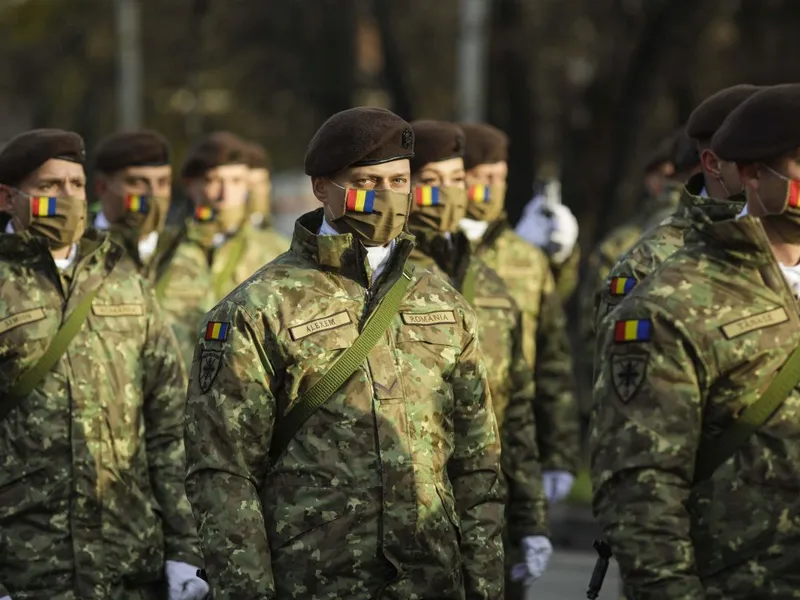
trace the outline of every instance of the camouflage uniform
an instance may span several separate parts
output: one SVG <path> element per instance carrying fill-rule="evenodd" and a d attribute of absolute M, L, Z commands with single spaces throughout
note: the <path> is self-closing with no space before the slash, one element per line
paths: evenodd
<path fill-rule="evenodd" d="M 636 283 L 641 281 L 651 273 L 669 257 L 684 246 L 684 236 L 690 229 L 693 222 L 700 224 L 734 218 L 741 212 L 744 206 L 744 199 L 741 195 L 737 199 L 725 200 L 712 198 L 700 195 L 704 187 L 703 175 L 696 175 L 684 188 L 677 211 L 641 237 L 638 241 L 614 266 L 596 295 L 596 321 L 598 328 L 602 319 L 632 290 Z M 597 339 L 602 339 L 602 334 L 598 334 Z"/>
<path fill-rule="evenodd" d="M 798 511 L 800 448 L 800 393 L 796 388 L 776 414 L 706 481 L 695 481 L 696 458 L 704 454 L 699 446 L 729 426 L 741 409 L 757 400 L 800 340 L 798 304 L 776 263 L 760 220 L 747 217 L 708 225 L 632 292 L 612 314 L 615 321 L 644 321 L 648 325 L 609 331 L 604 341 L 605 359 L 595 390 L 595 413 L 591 437 L 594 510 L 621 566 L 626 595 L 632 600 L 670 598 L 693 600 L 800 597 L 796 552 L 800 549 L 800 515 Z M 616 342 L 624 337 L 642 341 Z"/>
<path fill-rule="evenodd" d="M 155 253 L 145 262 L 139 256 L 137 239 L 132 238 L 129 232 L 112 228 L 113 239 L 125 248 L 127 256 L 124 260 L 130 261 L 134 269 L 152 284 L 156 292 L 156 297 L 163 314 L 168 318 L 176 337 L 184 364 L 188 367 L 191 363 L 199 327 L 205 314 L 214 305 L 209 269 L 202 267 L 206 254 L 201 246 L 190 238 L 185 229 L 169 227 L 160 233 Z"/>
<path fill-rule="evenodd" d="M 557 264 L 551 260 L 549 262 L 551 271 L 554 277 L 556 294 L 565 302 L 571 297 L 577 287 L 579 278 L 579 268 L 581 255 L 579 246 L 576 245 L 569 257 L 562 264 Z"/>
<path fill-rule="evenodd" d="M 475 254 L 499 275 L 522 312 L 522 344 L 524 357 L 533 368 L 536 393 L 534 405 L 540 457 L 542 470 L 576 472 L 579 458 L 579 431 L 573 379 L 571 352 L 566 332 L 566 319 L 560 297 L 556 291 L 546 254 L 520 238 L 503 219 L 491 224 L 480 242 L 476 245 Z"/>
<path fill-rule="evenodd" d="M 70 271 L 58 274 L 45 242 L 25 233 L 0 236 L 0 400 L 20 374 L 38 362 L 61 323 L 65 306 L 69 313 L 92 288 L 102 285 L 82 330 L 36 390 L 17 405 L 0 424 L 0 596 L 9 595 L 15 600 L 136 599 L 146 596 L 142 588 L 163 578 L 165 559 L 201 565 L 194 523 L 184 489 L 184 453 L 182 433 L 184 375 L 175 342 L 145 282 L 121 259 L 124 251 L 101 234 L 90 232 L 81 240 L 78 258 Z"/>
<path fill-rule="evenodd" d="M 452 234 L 452 243 L 444 237 L 415 232 L 416 246 L 409 257 L 411 262 L 452 283 L 456 289 L 463 292 L 463 282 L 468 270 L 475 270 L 475 297 L 470 299 L 478 319 L 478 334 L 492 397 L 492 402 L 501 434 L 503 469 L 509 488 L 507 518 L 510 541 L 516 545 L 522 537 L 538 535 L 548 536 L 546 502 L 541 480 L 533 404 L 535 394 L 533 371 L 525 360 L 521 350 L 521 314 L 502 279 L 482 261 L 472 256 L 466 236 L 460 233 Z"/>
<path fill-rule="evenodd" d="M 321 209 L 298 220 L 291 250 L 269 264 L 217 306 L 208 318 L 229 325 L 226 341 L 200 340 L 190 376 L 186 431 L 188 466 L 187 490 L 194 507 L 214 600 L 273 598 L 407 598 L 500 599 L 503 594 L 502 514 L 504 502 L 500 473 L 499 436 L 478 345 L 474 312 L 448 284 L 424 271 L 414 272 L 410 289 L 390 327 L 359 370 L 308 421 L 272 466 L 267 461 L 275 420 L 330 367 L 332 361 L 353 343 L 366 316 L 399 276 L 414 243 L 402 234 L 389 263 L 371 288 L 366 285 L 371 275 L 363 249 L 350 235 L 316 236 L 322 222 Z"/>
<path fill-rule="evenodd" d="M 634 246 L 644 233 L 661 223 L 663 219 L 674 213 L 683 194 L 683 186 L 673 182 L 665 182 L 664 190 L 659 197 L 648 199 L 645 210 L 626 223 L 612 230 L 597 246 L 587 259 L 586 271 L 581 281 L 578 300 L 579 310 L 578 335 L 579 343 L 576 355 L 578 366 L 578 377 L 581 384 L 581 413 L 584 417 L 589 415 L 591 404 L 591 390 L 593 379 L 594 356 L 597 340 L 596 317 L 596 298 L 611 270 L 620 258 Z"/>

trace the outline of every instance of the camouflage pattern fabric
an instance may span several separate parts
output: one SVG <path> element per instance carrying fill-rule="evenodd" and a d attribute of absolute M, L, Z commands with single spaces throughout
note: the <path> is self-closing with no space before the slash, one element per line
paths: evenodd
<path fill-rule="evenodd" d="M 291 250 L 263 268 L 210 312 L 207 333 L 199 340 L 189 382 L 186 431 L 188 469 L 187 490 L 195 512 L 214 600 L 250 598 L 382 598 L 501 599 L 503 595 L 503 552 L 501 536 L 505 498 L 500 470 L 500 441 L 477 339 L 475 313 L 449 284 L 421 270 L 412 275 L 412 283 L 389 329 L 354 375 L 305 424 L 274 464 L 267 464 L 272 434 L 284 413 L 324 373 L 339 354 L 353 343 L 367 315 L 399 276 L 413 245 L 411 236 L 401 235 L 388 265 L 372 286 L 364 248 L 350 235 L 316 236 L 322 222 L 321 209 L 298 220 Z"/>
<path fill-rule="evenodd" d="M 570 344 L 566 332 L 566 318 L 560 296 L 558 295 L 546 255 L 517 235 L 508 225 L 506 219 L 490 224 L 485 235 L 475 249 L 475 254 L 500 276 L 514 300 L 522 311 L 522 348 L 525 359 L 534 370 L 536 394 L 534 405 L 541 466 L 543 470 L 561 470 L 575 473 L 579 460 L 579 427 Z"/>
<path fill-rule="evenodd" d="M 0 235 L 0 402 L 20 374 L 38 362 L 64 319 L 90 290 L 101 285 L 85 324 L 59 361 L 34 392 L 20 402 L 0 424 L 0 596 L 10 595 L 14 600 L 137 597 L 116 594 L 123 581 L 134 587 L 162 580 L 165 559 L 201 565 L 194 523 L 184 489 L 183 405 L 182 390 L 185 377 L 174 338 L 146 284 L 122 258 L 123 250 L 104 235 L 90 230 L 81 241 L 78 258 L 70 270 L 59 276 L 45 242 L 26 233 Z"/>
<path fill-rule="evenodd" d="M 561 299 L 562 303 L 566 303 L 571 297 L 578 285 L 580 260 L 581 257 L 580 248 L 577 243 L 569 257 L 561 264 L 557 264 L 550 260 L 550 268 L 554 278 L 556 292 Z"/>
<path fill-rule="evenodd" d="M 704 187 L 703 175 L 696 175 L 684 188 L 677 211 L 660 224 L 646 232 L 619 260 L 613 267 L 595 296 L 596 324 L 599 332 L 600 322 L 637 284 L 654 271 L 669 257 L 684 246 L 684 237 L 694 223 L 699 224 L 717 222 L 736 217 L 744 208 L 744 196 L 739 196 L 729 200 L 717 199 L 699 195 Z M 597 339 L 602 339 L 604 335 L 598 334 Z"/>
<path fill-rule="evenodd" d="M 122 231 L 112 228 L 112 239 L 124 247 L 127 255 L 124 260 L 131 262 L 134 269 L 148 281 L 154 289 L 163 282 L 163 296 L 158 298 L 162 313 L 168 318 L 180 348 L 182 360 L 187 367 L 191 364 L 198 331 L 206 312 L 212 308 L 215 301 L 213 297 L 210 272 L 204 265 L 206 254 L 201 246 L 189 238 L 186 229 L 170 227 L 161 232 L 155 253 L 146 262 L 141 259 L 138 252 L 138 240 L 131 237 L 131 232 Z"/>
<path fill-rule="evenodd" d="M 462 291 L 464 278 L 468 270 L 475 270 L 475 295 L 472 304 L 478 319 L 478 336 L 492 396 L 492 402 L 501 435 L 503 473 L 509 489 L 508 504 L 506 508 L 507 526 L 507 537 L 510 544 L 517 545 L 523 537 L 537 535 L 548 536 L 546 505 L 537 445 L 534 406 L 535 393 L 533 371 L 525 360 L 521 350 L 521 314 L 502 279 L 482 261 L 472 254 L 468 240 L 463 233 L 451 234 L 451 240 L 433 233 L 415 231 L 416 246 L 410 257 L 411 262 L 452 283 L 457 290 Z"/>
<path fill-rule="evenodd" d="M 798 305 L 772 255 L 761 221 L 747 217 L 707 225 L 687 237 L 687 244 L 634 290 L 610 316 L 623 326 L 610 327 L 603 342 L 604 359 L 595 390 L 595 412 L 590 440 L 595 513 L 620 565 L 626 596 L 632 600 L 663 598 L 703 600 L 800 597 L 800 581 L 795 556 L 800 547 L 800 519 L 798 513 L 800 446 L 800 393 L 796 388 L 776 413 L 708 480 L 695 483 L 695 464 L 701 439 L 714 439 L 748 405 L 757 400 L 800 341 Z"/>

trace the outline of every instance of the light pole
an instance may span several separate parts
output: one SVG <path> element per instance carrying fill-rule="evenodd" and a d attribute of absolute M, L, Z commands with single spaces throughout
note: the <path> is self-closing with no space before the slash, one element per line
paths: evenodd
<path fill-rule="evenodd" d="M 458 50 L 458 109 L 459 119 L 463 121 L 482 121 L 485 117 L 486 52 L 488 32 L 488 17 L 491 0 L 460 0 L 460 30 Z"/>
<path fill-rule="evenodd" d="M 140 31 L 140 24 L 141 14 L 139 0 L 115 0 L 118 49 L 118 82 L 117 86 L 118 104 L 118 121 L 120 129 L 134 129 L 142 127 L 142 65 Z"/>

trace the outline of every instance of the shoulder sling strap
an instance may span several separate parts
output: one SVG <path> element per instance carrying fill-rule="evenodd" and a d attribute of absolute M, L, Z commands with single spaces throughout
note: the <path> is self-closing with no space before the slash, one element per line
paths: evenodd
<path fill-rule="evenodd" d="M 477 269 L 473 261 L 472 264 L 468 267 L 464 277 L 460 291 L 470 306 L 474 306 L 476 291 Z"/>
<path fill-rule="evenodd" d="M 388 328 L 400 305 L 411 282 L 410 267 L 405 267 L 402 275 L 387 293 L 373 313 L 368 318 L 363 329 L 353 344 L 339 355 L 324 375 L 314 383 L 311 387 L 276 425 L 270 450 L 270 461 L 273 465 L 309 417 L 333 395 L 343 385 L 365 360 L 371 350 Z"/>
<path fill-rule="evenodd" d="M 800 381 L 800 346 L 795 349 L 781 368 L 761 397 L 745 408 L 733 424 L 716 437 L 702 442 L 697 455 L 695 470 L 695 481 L 699 482 L 711 477 L 715 470 L 736 453 L 741 446 L 773 415 L 788 397 L 791 392 Z"/>
<path fill-rule="evenodd" d="M 52 369 L 66 350 L 70 343 L 81 329 L 89 313 L 93 301 L 101 286 L 97 286 L 83 298 L 59 329 L 53 338 L 50 345 L 40 360 L 21 375 L 0 403 L 0 422 L 4 419 L 18 403 L 32 392 Z"/>
<path fill-rule="evenodd" d="M 214 289 L 217 298 L 221 298 L 231 291 L 235 286 L 231 287 L 230 282 L 236 266 L 240 262 L 245 250 L 245 236 L 242 230 L 234 239 L 230 241 L 230 253 L 227 260 L 219 274 L 214 281 Z"/>

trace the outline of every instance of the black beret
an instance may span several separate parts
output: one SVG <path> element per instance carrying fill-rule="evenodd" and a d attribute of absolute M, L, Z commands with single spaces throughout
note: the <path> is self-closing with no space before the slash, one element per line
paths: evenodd
<path fill-rule="evenodd" d="M 256 142 L 246 142 L 246 160 L 251 169 L 270 169 L 270 157 L 264 146 Z"/>
<path fill-rule="evenodd" d="M 414 137 L 410 125 L 403 119 L 386 109 L 370 107 L 358 107 L 339 112 L 331 117 L 323 124 L 310 141 L 305 158 L 305 174 L 314 177 L 330 176 L 352 166 L 373 165 L 401 159 L 411 159 L 414 155 Z"/>
<path fill-rule="evenodd" d="M 210 134 L 203 138 L 189 151 L 181 170 L 181 176 L 189 178 L 198 177 L 210 170 L 220 166 L 232 164 L 247 164 L 247 143 L 233 133 L 223 131 Z"/>
<path fill-rule="evenodd" d="M 700 166 L 700 159 L 697 144 L 689 135 L 686 129 L 682 128 L 679 132 L 675 139 L 672 152 L 672 159 L 676 172 L 683 173 L 694 169 Z"/>
<path fill-rule="evenodd" d="M 57 129 L 38 129 L 22 133 L 11 139 L 0 152 L 0 184 L 11 185 L 17 185 L 29 175 L 50 159 L 61 159 L 79 163 L 83 163 L 85 156 L 84 142 L 81 136 L 74 132 Z"/>
<path fill-rule="evenodd" d="M 170 164 L 170 147 L 166 138 L 158 132 L 147 130 L 140 131 L 118 132 L 103 139 L 95 149 L 94 158 L 94 169 L 102 173 L 112 173 L 130 166 L 158 166 Z"/>
<path fill-rule="evenodd" d="M 676 142 L 683 132 L 683 129 L 678 129 L 660 141 L 648 156 L 644 168 L 645 173 L 651 171 L 666 163 L 674 164 L 674 159 Z"/>
<path fill-rule="evenodd" d="M 690 116 L 686 127 L 688 135 L 694 140 L 703 142 L 710 140 L 723 123 L 730 113 L 742 103 L 758 91 L 765 88 L 748 84 L 739 84 L 719 91 L 709 97 L 697 106 Z"/>
<path fill-rule="evenodd" d="M 463 156 L 465 151 L 465 135 L 463 129 L 457 124 L 448 122 L 431 120 L 420 120 L 411 122 L 415 143 L 415 155 L 411 162 L 411 172 L 416 172 L 427 164 Z"/>
<path fill-rule="evenodd" d="M 501 162 L 508 160 L 508 136 L 500 129 L 484 123 L 459 123 L 465 135 L 466 141 L 464 156 L 465 168 L 469 170 L 477 165 Z"/>
<path fill-rule="evenodd" d="M 714 136 L 712 140 L 712 150 L 722 159 L 730 162 L 749 163 L 776 158 L 800 146 L 800 121 L 797 117 L 800 107 L 800 84 L 783 84 L 765 88 L 753 95 L 732 112 Z"/>

